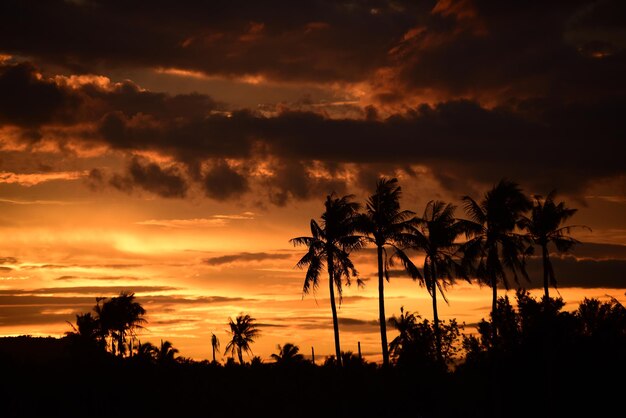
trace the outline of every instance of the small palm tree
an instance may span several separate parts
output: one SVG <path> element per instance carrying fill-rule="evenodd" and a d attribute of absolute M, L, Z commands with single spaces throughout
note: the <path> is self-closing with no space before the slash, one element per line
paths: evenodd
<path fill-rule="evenodd" d="M 176 359 L 175 355 L 180 351 L 174 347 L 170 341 L 165 341 L 161 340 L 160 346 L 156 353 L 156 359 L 158 363 L 165 364 L 169 364 L 174 363 Z"/>
<path fill-rule="evenodd" d="M 376 246 L 377 252 L 378 278 L 379 308 L 379 317 L 383 362 L 383 366 L 387 367 L 389 363 L 389 356 L 387 340 L 384 295 L 384 285 L 385 279 L 389 282 L 389 273 L 388 268 L 391 261 L 395 258 L 402 260 L 409 274 L 414 278 L 419 277 L 419 272 L 402 249 L 408 244 L 408 236 L 406 232 L 412 223 L 413 212 L 400 209 L 401 188 L 396 178 L 388 179 L 383 178 L 378 181 L 375 192 L 367 199 L 366 212 L 362 218 L 361 228 L 368 236 L 368 240 Z M 392 256 L 388 258 L 387 247 L 392 249 Z"/>
<path fill-rule="evenodd" d="M 211 336 L 212 354 L 213 359 L 213 363 L 216 363 L 216 358 L 215 353 L 218 352 L 219 352 L 220 347 L 220 343 L 218 337 L 214 334 L 212 332 Z"/>
<path fill-rule="evenodd" d="M 463 197 L 465 211 L 473 221 L 472 230 L 472 238 L 461 247 L 464 255 L 464 267 L 470 270 L 480 281 L 489 285 L 492 289 L 492 303 L 493 339 L 495 343 L 497 336 L 497 327 L 495 315 L 497 311 L 497 287 L 500 282 L 508 289 L 509 283 L 506 270 L 513 272 L 514 280 L 519 283 L 518 271 L 528 280 L 528 275 L 525 269 L 526 241 L 522 235 L 515 232 L 516 227 L 520 225 L 523 214 L 531 208 L 532 204 L 519 187 L 517 183 L 503 179 L 488 192 L 480 203 L 468 196 Z"/>
<path fill-rule="evenodd" d="M 408 347 L 409 347 L 413 340 L 413 335 L 417 326 L 417 323 L 420 318 L 420 316 L 414 313 L 404 311 L 403 305 L 400 309 L 400 314 L 397 318 L 394 314 L 389 320 L 389 324 L 395 328 L 400 334 L 390 342 L 390 352 L 393 358 L 398 358 L 401 352 Z"/>
<path fill-rule="evenodd" d="M 413 248 L 424 251 L 425 255 L 423 270 L 424 281 L 432 299 L 435 340 L 437 358 L 442 362 L 441 337 L 437 305 L 437 292 L 441 293 L 444 301 L 448 302 L 444 292 L 445 288 L 454 283 L 455 277 L 464 275 L 461 265 L 456 261 L 459 245 L 456 241 L 459 236 L 463 235 L 467 237 L 471 235 L 474 226 L 472 222 L 466 220 L 456 219 L 454 215 L 457 206 L 439 201 L 429 201 L 421 218 L 416 219 L 417 227 L 412 230 L 411 244 Z"/>
<path fill-rule="evenodd" d="M 337 311 L 335 299 L 335 289 L 336 287 L 340 304 L 342 299 L 342 278 L 345 278 L 346 285 L 350 285 L 352 276 L 360 282 L 355 268 L 349 256 L 351 251 L 362 247 L 362 237 L 355 234 L 359 224 L 359 204 L 352 201 L 353 196 L 349 195 L 339 198 L 332 194 L 327 197 L 325 204 L 325 211 L 322 215 L 321 227 L 313 218 L 310 223 L 311 236 L 296 237 L 289 241 L 295 246 L 305 246 L 309 249 L 296 265 L 299 269 L 308 266 L 303 287 L 303 295 L 308 294 L 311 290 L 315 291 L 318 287 L 321 273 L 325 266 L 329 277 L 329 289 L 337 363 L 341 366 L 341 355 Z"/>
<path fill-rule="evenodd" d="M 280 364 L 282 365 L 287 364 L 291 364 L 301 362 L 304 360 L 304 356 L 299 353 L 299 348 L 298 346 L 288 342 L 281 346 L 280 343 L 277 347 L 279 351 L 278 353 L 271 354 L 271 357 L 275 360 L 276 364 Z"/>
<path fill-rule="evenodd" d="M 96 317 L 100 324 L 101 339 L 106 340 L 108 336 L 111 341 L 111 352 L 115 355 L 123 356 L 126 351 L 127 336 L 130 335 L 132 340 L 135 336 L 136 330 L 141 329 L 146 321 L 143 317 L 146 312 L 140 303 L 136 302 L 134 293 L 124 291 L 118 296 L 110 299 L 104 298 L 97 298 L 97 303 L 94 309 Z"/>
<path fill-rule="evenodd" d="M 156 361 L 157 356 L 159 351 L 159 349 L 150 342 L 143 343 L 142 344 L 140 340 L 137 348 L 136 358 L 150 362 Z"/>
<path fill-rule="evenodd" d="M 230 333 L 232 338 L 225 347 L 225 352 L 226 354 L 230 352 L 232 358 L 237 353 L 240 364 L 244 365 L 243 356 L 244 351 L 250 355 L 253 354 L 250 346 L 260 334 L 259 331 L 254 323 L 255 319 L 248 314 L 245 315 L 241 314 L 236 317 L 235 321 L 229 318 Z"/>
<path fill-rule="evenodd" d="M 528 231 L 528 236 L 534 244 L 540 247 L 542 251 L 543 271 L 543 282 L 545 299 L 549 300 L 549 286 L 551 285 L 556 288 L 557 283 L 554 271 L 549 255 L 548 245 L 552 242 L 558 252 L 564 253 L 569 251 L 578 241 L 569 235 L 571 229 L 577 227 L 589 228 L 589 227 L 577 225 L 563 226 L 563 224 L 577 212 L 577 209 L 567 208 L 564 202 L 555 203 L 556 191 L 552 190 L 545 199 L 537 195 L 533 197 L 533 206 L 529 217 L 523 217 L 521 226 Z"/>

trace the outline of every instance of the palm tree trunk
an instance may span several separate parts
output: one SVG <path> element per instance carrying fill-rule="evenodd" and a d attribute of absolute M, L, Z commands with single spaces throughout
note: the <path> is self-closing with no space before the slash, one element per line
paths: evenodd
<path fill-rule="evenodd" d="M 547 245 L 542 243 L 542 258 L 543 264 L 544 286 L 544 294 L 546 299 L 546 303 L 548 303 L 549 293 L 549 272 L 548 259 L 549 255 Z"/>
<path fill-rule="evenodd" d="M 492 273 L 491 276 L 492 298 L 492 307 L 491 311 L 492 321 L 492 343 L 495 347 L 498 334 L 497 327 L 497 296 L 497 277 L 495 273 Z"/>
<path fill-rule="evenodd" d="M 212 353 L 213 363 L 217 362 L 216 361 L 215 356 L 215 345 L 212 345 Z"/>
<path fill-rule="evenodd" d="M 379 281 L 378 285 L 379 295 L 379 316 L 381 339 L 383 362 L 383 367 L 389 367 L 389 356 L 387 339 L 384 298 L 384 279 L 383 248 L 379 244 L 377 247 L 378 269 L 378 277 Z"/>
<path fill-rule="evenodd" d="M 431 269 L 432 291 L 433 314 L 434 324 L 435 339 L 437 360 L 443 365 L 440 329 L 439 328 L 439 322 L 437 306 L 437 284 L 436 267 L 431 257 Z"/>
<path fill-rule="evenodd" d="M 240 346 L 238 348 L 238 357 L 241 365 L 245 364 L 244 363 L 243 361 L 242 350 Z"/>
<path fill-rule="evenodd" d="M 332 313 L 334 334 L 336 357 L 336 364 L 341 368 L 341 355 L 339 335 L 338 319 L 334 293 L 333 256 L 331 252 L 328 256 L 328 263 L 327 267 L 329 276 L 329 286 L 331 309 Z"/>

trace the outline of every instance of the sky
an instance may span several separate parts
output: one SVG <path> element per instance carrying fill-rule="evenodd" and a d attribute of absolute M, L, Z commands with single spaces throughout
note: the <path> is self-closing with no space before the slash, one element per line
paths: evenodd
<path fill-rule="evenodd" d="M 305 249 L 292 247 L 290 238 L 309 234 L 310 219 L 319 219 L 328 193 L 351 194 L 362 204 L 381 176 L 398 178 L 403 191 L 402 207 L 421 215 L 428 200 L 441 200 L 458 205 L 457 216 L 462 217 L 461 196 L 479 198 L 503 177 L 518 182 L 527 195 L 545 195 L 556 188 L 557 199 L 578 210 L 570 224 L 589 226 L 571 231 L 581 242 L 570 255 L 553 254 L 559 294 L 572 311 L 584 297 L 615 298 L 626 304 L 626 124 L 626 9 L 622 1 L 535 1 L 516 3 L 460 0 L 420 1 L 182 1 L 8 0 L 0 3 L 0 316 L 0 335 L 63 336 L 78 313 L 90 311 L 97 296 L 113 296 L 131 289 L 147 311 L 148 322 L 139 337 L 144 341 L 170 340 L 184 357 L 210 359 L 212 332 L 226 345 L 228 319 L 245 312 L 256 318 L 262 334 L 251 350 L 266 360 L 284 342 L 296 343 L 306 355 L 314 346 L 317 359 L 333 353 L 333 335 L 326 280 L 315 294 L 302 295 L 304 272 L 294 267 Z M 365 285 L 346 287 L 339 312 L 342 349 L 356 352 L 359 341 L 366 359 L 380 360 L 375 253 L 369 248 L 352 256 Z M 448 304 L 440 303 L 440 318 L 465 323 L 467 332 L 490 312 L 490 288 L 460 281 L 447 290 Z M 428 291 L 398 271 L 386 286 L 386 316 L 398 315 L 401 307 L 430 319 L 432 313 Z M 530 282 L 521 283 L 538 296 L 543 282 L 539 259 L 529 259 Z"/>

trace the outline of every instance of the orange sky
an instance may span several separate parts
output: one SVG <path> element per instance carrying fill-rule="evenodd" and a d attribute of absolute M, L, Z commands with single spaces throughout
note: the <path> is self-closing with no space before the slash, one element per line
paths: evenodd
<path fill-rule="evenodd" d="M 554 261 L 561 294 L 570 310 L 584 297 L 613 297 L 626 302 L 626 175 L 622 109 L 626 102 L 626 41 L 616 20 L 618 1 L 533 8 L 466 1 L 309 2 L 298 6 L 274 0 L 261 9 L 246 1 L 223 5 L 179 5 L 56 0 L 43 4 L 20 2 L 0 5 L 0 190 L 0 335 L 64 335 L 76 314 L 91 309 L 97 296 L 114 296 L 122 289 L 134 290 L 149 314 L 141 340 L 170 339 L 185 357 L 209 358 L 211 332 L 225 344 L 228 318 L 248 312 L 261 323 L 261 336 L 252 350 L 265 359 L 286 341 L 298 344 L 306 355 L 314 345 L 319 359 L 332 352 L 332 324 L 324 280 L 317 295 L 301 296 L 304 273 L 294 268 L 304 249 L 291 247 L 288 239 L 307 234 L 310 218 L 319 218 L 328 192 L 351 193 L 362 203 L 380 176 L 397 176 L 404 191 L 403 207 L 420 213 L 431 198 L 459 204 L 463 194 L 478 198 L 503 176 L 517 181 L 530 196 L 559 189 L 559 198 L 579 210 L 571 222 L 592 227 L 573 231 L 583 243 L 571 255 Z M 366 287 L 347 289 L 339 314 L 342 349 L 356 351 L 359 340 L 368 359 L 378 360 L 379 343 L 374 254 L 364 251 L 353 256 Z M 448 291 L 449 305 L 440 304 L 440 317 L 472 324 L 489 314 L 490 290 L 461 282 Z M 407 278 L 393 277 L 387 287 L 386 316 L 398 314 L 401 306 L 430 319 L 431 307 L 427 291 Z M 537 260 L 531 260 L 532 287 L 541 287 Z"/>

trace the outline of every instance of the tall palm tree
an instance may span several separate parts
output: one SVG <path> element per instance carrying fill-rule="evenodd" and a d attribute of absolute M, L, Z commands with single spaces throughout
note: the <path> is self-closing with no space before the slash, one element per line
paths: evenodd
<path fill-rule="evenodd" d="M 337 364 L 341 366 L 341 355 L 337 311 L 335 299 L 335 289 L 336 287 L 340 304 L 342 299 L 342 278 L 345 278 L 346 285 L 350 284 L 351 278 L 355 277 L 359 281 L 357 272 L 349 256 L 352 250 L 359 249 L 362 245 L 362 237 L 356 234 L 359 221 L 359 204 L 352 201 L 353 196 L 349 195 L 338 198 L 333 194 L 326 197 L 325 206 L 325 211 L 322 215 L 321 226 L 313 218 L 310 224 L 311 236 L 296 237 L 289 241 L 295 246 L 308 246 L 308 251 L 299 261 L 296 266 L 300 268 L 308 267 L 303 287 L 303 295 L 308 294 L 311 290 L 315 291 L 318 287 L 321 273 L 325 266 L 329 277 L 329 288 Z"/>
<path fill-rule="evenodd" d="M 569 235 L 571 229 L 577 227 L 589 228 L 585 226 L 575 225 L 563 226 L 563 224 L 577 212 L 577 209 L 567 208 L 564 202 L 556 204 L 554 200 L 556 196 L 556 190 L 552 190 L 545 199 L 537 195 L 533 196 L 533 206 L 529 217 L 523 217 L 521 226 L 528 231 L 528 236 L 534 244 L 540 247 L 542 251 L 543 271 L 543 278 L 544 294 L 546 301 L 549 300 L 549 286 L 551 285 L 556 288 L 557 284 L 553 267 L 549 255 L 548 245 L 552 242 L 558 252 L 568 252 L 578 241 Z"/>
<path fill-rule="evenodd" d="M 216 351 L 219 352 L 220 344 L 218 337 L 214 334 L 212 332 L 211 336 L 212 354 L 213 359 L 213 363 L 216 363 L 216 357 L 215 355 Z"/>
<path fill-rule="evenodd" d="M 254 323 L 255 319 L 248 314 L 245 315 L 241 314 L 236 317 L 235 321 L 229 318 L 230 333 L 232 338 L 225 347 L 225 354 L 230 352 L 232 358 L 237 353 L 240 364 L 244 365 L 243 356 L 243 352 L 253 354 L 250 346 L 260 334 L 259 331 Z"/>
<path fill-rule="evenodd" d="M 480 281 L 489 285 L 492 289 L 492 306 L 491 313 L 493 325 L 492 336 L 495 344 L 497 336 L 497 287 L 500 282 L 508 289 L 509 285 L 506 269 L 512 273 L 515 281 L 519 283 L 518 271 L 528 280 L 525 268 L 525 256 L 527 247 L 523 236 L 515 232 L 516 227 L 519 227 L 523 214 L 532 208 L 532 203 L 525 195 L 517 183 L 504 179 L 487 192 L 479 203 L 467 195 L 463 197 L 464 209 L 473 222 L 472 229 L 473 238 L 464 244 L 462 248 L 465 265 Z"/>
<path fill-rule="evenodd" d="M 275 360 L 276 364 L 289 364 L 301 362 L 304 360 L 304 356 L 299 353 L 299 348 L 298 346 L 288 342 L 281 346 L 280 343 L 277 347 L 279 351 L 278 353 L 271 354 L 271 357 Z"/>
<path fill-rule="evenodd" d="M 461 265 L 456 261 L 459 248 L 457 238 L 462 235 L 469 237 L 474 229 L 474 224 L 470 221 L 454 218 L 456 206 L 439 201 L 431 201 L 427 203 L 422 217 L 415 220 L 417 226 L 412 230 L 411 247 L 424 251 L 425 255 L 423 270 L 424 281 L 432 299 L 434 332 L 437 358 L 442 362 L 441 337 L 437 305 L 437 290 L 441 293 L 442 298 L 447 302 L 444 292 L 445 288 L 454 282 L 455 277 L 464 276 Z"/>
<path fill-rule="evenodd" d="M 389 273 L 388 268 L 392 258 L 398 258 L 403 261 L 413 278 L 419 276 L 419 272 L 401 249 L 407 245 L 407 231 L 411 225 L 413 212 L 400 209 L 401 188 L 396 178 L 389 179 L 381 178 L 377 183 L 375 192 L 368 199 L 366 205 L 366 211 L 362 219 L 362 229 L 368 236 L 368 240 L 376 246 L 377 252 L 378 280 L 379 306 L 379 317 L 383 362 L 383 366 L 387 367 L 389 363 L 389 354 L 387 340 L 384 295 L 384 285 L 385 279 L 389 282 Z M 393 250 L 392 257 L 388 257 L 387 246 Z"/>

